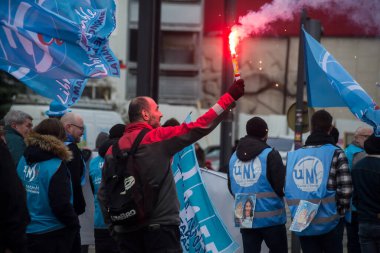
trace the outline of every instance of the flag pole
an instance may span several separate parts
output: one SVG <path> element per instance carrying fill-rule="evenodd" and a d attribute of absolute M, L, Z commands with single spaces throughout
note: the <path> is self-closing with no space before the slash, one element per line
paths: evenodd
<path fill-rule="evenodd" d="M 303 105 L 304 91 L 305 79 L 304 56 L 304 39 L 302 33 L 302 28 L 307 22 L 307 14 L 305 10 L 303 10 L 301 16 L 300 32 L 299 41 L 299 49 L 298 64 L 297 81 L 296 104 L 295 127 L 294 139 L 295 149 L 302 147 L 303 120 L 303 112 L 304 108 Z"/>
<path fill-rule="evenodd" d="M 224 0 L 224 26 L 225 28 L 223 36 L 223 65 L 221 93 L 225 93 L 234 80 L 231 61 L 229 54 L 229 36 L 230 29 L 225 29 L 232 26 L 234 22 L 236 0 Z M 228 166 L 232 151 L 233 125 L 233 114 L 231 110 L 225 119 L 221 122 L 220 133 L 220 157 L 219 155 L 220 163 L 220 170 L 225 172 L 228 171 Z"/>

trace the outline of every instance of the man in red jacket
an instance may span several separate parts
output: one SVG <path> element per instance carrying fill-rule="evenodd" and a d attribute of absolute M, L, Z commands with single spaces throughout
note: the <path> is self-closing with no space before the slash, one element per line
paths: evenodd
<path fill-rule="evenodd" d="M 158 192 L 158 198 L 147 224 L 132 228 L 121 225 L 112 226 L 114 239 L 118 242 L 121 252 L 165 252 L 181 252 L 179 225 L 180 221 L 179 214 L 179 203 L 176 190 L 175 180 L 171 171 L 171 157 L 185 147 L 197 141 L 212 131 L 222 121 L 224 117 L 233 106 L 235 101 L 239 99 L 244 93 L 244 80 L 238 80 L 229 88 L 228 92 L 221 96 L 216 104 L 194 122 L 173 126 L 161 127 L 160 122 L 162 115 L 157 104 L 151 97 L 137 97 L 132 100 L 129 106 L 129 119 L 131 123 L 127 125 L 124 134 L 118 142 L 120 150 L 129 150 L 140 131 L 146 128 L 150 130 L 143 138 L 134 157 L 142 176 L 152 184 L 162 185 Z M 104 186 L 102 181 L 98 194 L 99 201 L 104 205 L 106 200 Z M 112 147 L 107 152 L 104 170 L 112 157 Z M 105 220 L 110 219 L 104 211 Z"/>

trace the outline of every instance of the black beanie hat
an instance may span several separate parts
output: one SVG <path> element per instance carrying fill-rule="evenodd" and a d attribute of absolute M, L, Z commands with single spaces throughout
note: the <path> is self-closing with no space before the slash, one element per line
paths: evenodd
<path fill-rule="evenodd" d="M 97 137 L 96 140 L 96 144 L 95 142 L 96 149 L 99 149 L 100 145 L 101 146 L 108 140 L 109 136 L 108 134 L 104 132 L 100 132 Z"/>
<path fill-rule="evenodd" d="M 121 138 L 123 134 L 125 129 L 125 125 L 123 124 L 117 124 L 113 126 L 109 131 L 109 138 L 112 139 L 117 138 Z"/>
<path fill-rule="evenodd" d="M 367 154 L 380 154 L 380 137 L 375 136 L 375 134 L 372 134 L 364 143 L 364 148 Z"/>
<path fill-rule="evenodd" d="M 254 117 L 249 120 L 248 121 L 246 125 L 246 131 L 249 136 L 253 136 L 255 137 L 262 138 L 266 136 L 268 132 L 268 128 L 267 124 L 262 118 L 258 117 Z"/>

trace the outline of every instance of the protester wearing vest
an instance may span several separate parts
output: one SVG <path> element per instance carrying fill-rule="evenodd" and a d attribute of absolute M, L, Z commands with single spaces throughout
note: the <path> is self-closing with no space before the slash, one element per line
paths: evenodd
<path fill-rule="evenodd" d="M 362 253 L 371 253 L 380 252 L 380 174 L 380 137 L 376 137 L 373 133 L 364 143 L 364 148 L 367 154 L 367 156 L 355 164 L 352 171 L 354 187 L 353 202 L 357 208 L 359 227 L 359 239 Z"/>
<path fill-rule="evenodd" d="M 283 190 L 285 174 L 285 169 L 279 152 L 273 149 L 265 143 L 268 137 L 268 128 L 266 123 L 261 117 L 254 117 L 247 122 L 246 127 L 247 135 L 240 139 L 237 149 L 231 157 L 229 165 L 229 173 L 228 177 L 231 190 L 235 199 L 235 224 L 241 228 L 240 230 L 242 235 L 244 252 L 260 252 L 263 239 L 271 252 L 288 252 L 285 222 L 286 224 L 286 213 L 283 198 L 284 194 Z"/>
<path fill-rule="evenodd" d="M 311 122 L 311 134 L 307 139 L 304 147 L 288 154 L 286 175 L 285 192 L 286 201 L 290 209 L 292 220 L 297 219 L 296 214 L 297 209 L 301 200 L 318 205 L 316 214 L 308 226 L 301 231 L 295 232 L 299 237 L 303 252 L 332 252 L 339 253 L 343 252 L 342 241 L 340 235 L 341 229 L 343 229 L 341 219 L 350 208 L 350 200 L 352 192 L 352 184 L 351 177 L 346 156 L 340 148 L 334 145 L 334 139 L 329 134 L 332 127 L 332 117 L 326 110 L 319 110 L 312 115 Z"/>
<path fill-rule="evenodd" d="M 350 172 L 357 162 L 358 161 L 365 157 L 366 154 L 364 148 L 364 141 L 368 139 L 369 136 L 373 133 L 373 129 L 368 127 L 358 127 L 354 134 L 354 139 L 351 144 L 346 147 L 345 151 L 348 161 Z M 359 227 L 357 210 L 355 206 L 351 204 L 351 212 L 347 213 L 346 218 L 345 224 L 347 231 L 347 248 L 349 253 L 361 253 L 360 247 L 358 231 L 359 233 Z"/>
<path fill-rule="evenodd" d="M 102 170 L 104 162 L 104 158 L 107 151 L 109 147 L 119 140 L 119 139 L 123 134 L 125 128 L 125 124 L 116 124 L 109 130 L 109 135 L 101 132 L 98 136 L 96 140 L 96 146 L 99 155 L 92 159 L 90 163 L 89 174 L 91 186 L 94 194 L 94 202 L 95 206 L 94 215 L 94 226 L 95 248 L 96 253 L 115 253 L 119 252 L 117 244 L 110 235 L 109 224 L 105 224 L 97 195 L 100 184 L 102 177 Z"/>
<path fill-rule="evenodd" d="M 72 190 L 69 171 L 65 163 L 72 158 L 71 153 L 64 144 L 65 132 L 63 126 L 59 120 L 55 119 L 45 119 L 40 124 L 35 127 L 34 132 L 29 135 L 26 139 L 27 147 L 18 165 L 17 172 L 27 193 L 27 204 L 31 221 L 27 227 L 27 234 L 28 252 L 48 253 L 66 253 L 71 251 L 75 235 L 79 230 L 79 221 L 72 204 Z"/>

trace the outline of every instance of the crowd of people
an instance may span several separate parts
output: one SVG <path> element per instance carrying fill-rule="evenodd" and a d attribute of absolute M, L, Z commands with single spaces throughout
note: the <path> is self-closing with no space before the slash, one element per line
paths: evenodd
<path fill-rule="evenodd" d="M 172 120 L 161 127 L 162 112 L 151 97 L 136 97 L 130 103 L 128 113 L 130 123 L 113 125 L 108 133 L 100 132 L 96 141 L 96 156 L 86 165 L 87 155 L 78 146 L 86 125 L 81 116 L 54 102 L 46 113 L 48 117 L 33 128 L 33 118 L 25 112 L 10 110 L 4 118 L 0 132 L 1 164 L 1 202 L 5 204 L 1 211 L 0 252 L 46 252 L 82 253 L 79 216 L 85 212 L 86 203 L 82 188 L 85 183 L 89 183 L 94 195 L 94 227 L 95 247 L 96 253 L 115 252 L 181 252 L 179 206 L 175 182 L 171 168 L 173 155 L 207 135 L 216 127 L 244 93 L 244 80 L 234 82 L 216 104 L 194 122 L 182 123 Z M 288 154 L 287 162 L 285 166 L 279 153 L 266 143 L 269 131 L 267 124 L 261 117 L 254 117 L 246 123 L 246 136 L 239 140 L 230 159 L 228 175 L 228 186 L 235 199 L 235 223 L 242 235 L 244 252 L 260 252 L 264 240 L 271 252 L 288 252 L 286 226 L 286 204 L 289 208 L 292 219 L 292 228 L 300 241 L 303 252 L 343 252 L 343 227 L 347 228 L 348 252 L 380 252 L 380 172 L 380 137 L 376 137 L 370 128 L 360 127 L 355 133 L 353 142 L 344 150 L 336 145 L 331 116 L 326 110 L 319 110 L 311 117 L 311 133 L 303 147 Z M 113 186 L 118 182 L 122 183 L 116 199 L 127 198 L 136 205 L 128 210 L 123 201 L 116 210 L 117 203 L 112 203 Z M 199 164 L 202 168 L 207 166 L 202 148 L 197 144 L 195 149 Z M 140 186 L 139 190 L 129 194 L 133 186 Z M 130 174 L 120 173 L 119 168 L 125 168 Z M 86 169 L 89 175 L 89 182 L 84 179 Z"/>
<path fill-rule="evenodd" d="M 291 218 L 290 230 L 298 237 L 303 252 L 343 252 L 343 236 L 344 226 L 347 230 L 347 252 L 380 252 L 380 215 L 379 167 L 380 159 L 380 138 L 375 135 L 372 128 L 366 127 L 359 127 L 355 132 L 353 141 L 344 150 L 337 145 L 339 132 L 332 124 L 333 120 L 332 116 L 325 110 L 318 110 L 311 116 L 311 132 L 302 148 L 288 153 L 286 165 L 284 165 L 278 152 L 266 143 L 269 130 L 265 121 L 258 117 L 254 117 L 247 122 L 246 129 L 247 135 L 240 139 L 236 150 L 231 157 L 228 175 L 230 189 L 235 199 L 235 223 L 240 229 L 242 235 L 244 252 L 260 252 L 263 240 L 271 252 L 288 252 L 285 203 L 289 207 Z M 250 224 L 246 222 L 246 216 L 253 207 L 254 211 L 250 213 Z"/>

